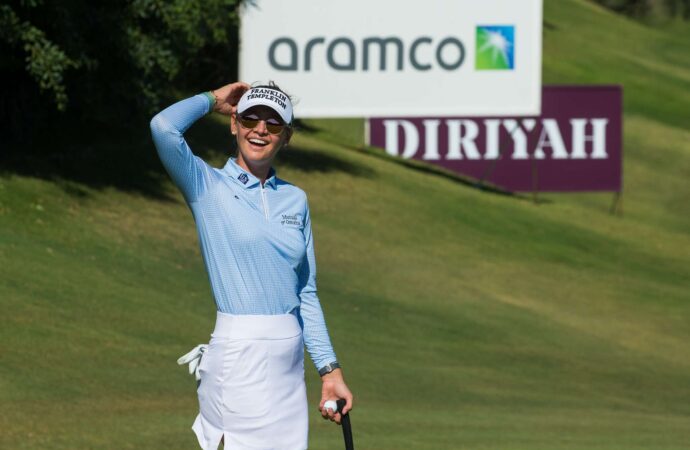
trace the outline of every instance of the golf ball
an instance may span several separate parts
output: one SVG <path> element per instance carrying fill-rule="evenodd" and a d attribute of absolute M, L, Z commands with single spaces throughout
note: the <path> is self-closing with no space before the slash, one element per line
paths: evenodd
<path fill-rule="evenodd" d="M 334 412 L 337 412 L 337 405 L 336 401 L 330 400 L 329 400 L 324 403 L 324 409 L 330 409 Z"/>

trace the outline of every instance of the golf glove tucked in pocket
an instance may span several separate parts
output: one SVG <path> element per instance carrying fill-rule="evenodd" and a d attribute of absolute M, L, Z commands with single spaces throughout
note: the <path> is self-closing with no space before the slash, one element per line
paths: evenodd
<path fill-rule="evenodd" d="M 208 344 L 200 344 L 193 349 L 189 352 L 178 359 L 177 362 L 180 365 L 189 364 L 189 373 L 194 374 L 197 381 L 201 379 L 199 368 L 202 356 L 206 352 L 208 348 Z"/>

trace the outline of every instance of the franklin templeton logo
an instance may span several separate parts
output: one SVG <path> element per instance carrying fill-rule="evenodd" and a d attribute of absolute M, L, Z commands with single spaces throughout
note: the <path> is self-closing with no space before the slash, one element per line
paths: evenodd
<path fill-rule="evenodd" d="M 272 89 L 267 89 L 255 88 L 251 90 L 251 94 L 247 96 L 247 101 L 254 99 L 268 99 L 268 100 L 279 104 L 284 110 L 286 107 L 287 96 L 280 92 L 276 90 Z"/>
<path fill-rule="evenodd" d="M 289 215 L 284 213 L 281 217 L 281 225 L 288 225 L 300 227 L 302 226 L 302 221 L 300 217 L 300 215 L 296 214 Z"/>
<path fill-rule="evenodd" d="M 475 68 L 478 70 L 514 70 L 514 49 L 515 43 L 514 30 L 514 26 L 497 25 L 489 26 L 484 25 L 476 27 L 476 47 Z"/>
<path fill-rule="evenodd" d="M 245 184 L 248 182 L 248 177 L 246 173 L 242 173 L 238 176 L 238 180 Z"/>

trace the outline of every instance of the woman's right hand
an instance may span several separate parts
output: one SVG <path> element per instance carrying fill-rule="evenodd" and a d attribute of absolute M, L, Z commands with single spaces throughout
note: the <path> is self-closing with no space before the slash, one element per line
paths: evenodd
<path fill-rule="evenodd" d="M 216 102 L 213 109 L 215 111 L 225 115 L 232 115 L 236 110 L 237 104 L 244 93 L 252 87 L 244 82 L 239 81 L 237 82 L 231 83 L 212 91 L 213 95 L 215 96 Z"/>

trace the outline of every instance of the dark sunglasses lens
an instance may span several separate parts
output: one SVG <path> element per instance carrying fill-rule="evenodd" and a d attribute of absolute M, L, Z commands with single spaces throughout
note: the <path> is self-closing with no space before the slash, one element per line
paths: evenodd
<path fill-rule="evenodd" d="M 239 120 L 242 126 L 249 129 L 253 129 L 254 128 L 258 125 L 259 121 L 258 119 L 252 119 L 240 116 L 239 115 Z"/>
<path fill-rule="evenodd" d="M 266 123 L 266 127 L 269 133 L 274 134 L 280 134 L 282 131 L 285 125 L 279 124 Z"/>
<path fill-rule="evenodd" d="M 248 117 L 238 116 L 241 125 L 245 128 L 249 129 L 253 129 L 257 127 L 260 119 L 247 118 Z M 285 125 L 274 123 L 266 122 L 266 128 L 268 132 L 272 134 L 276 134 L 276 135 L 281 133 Z"/>

